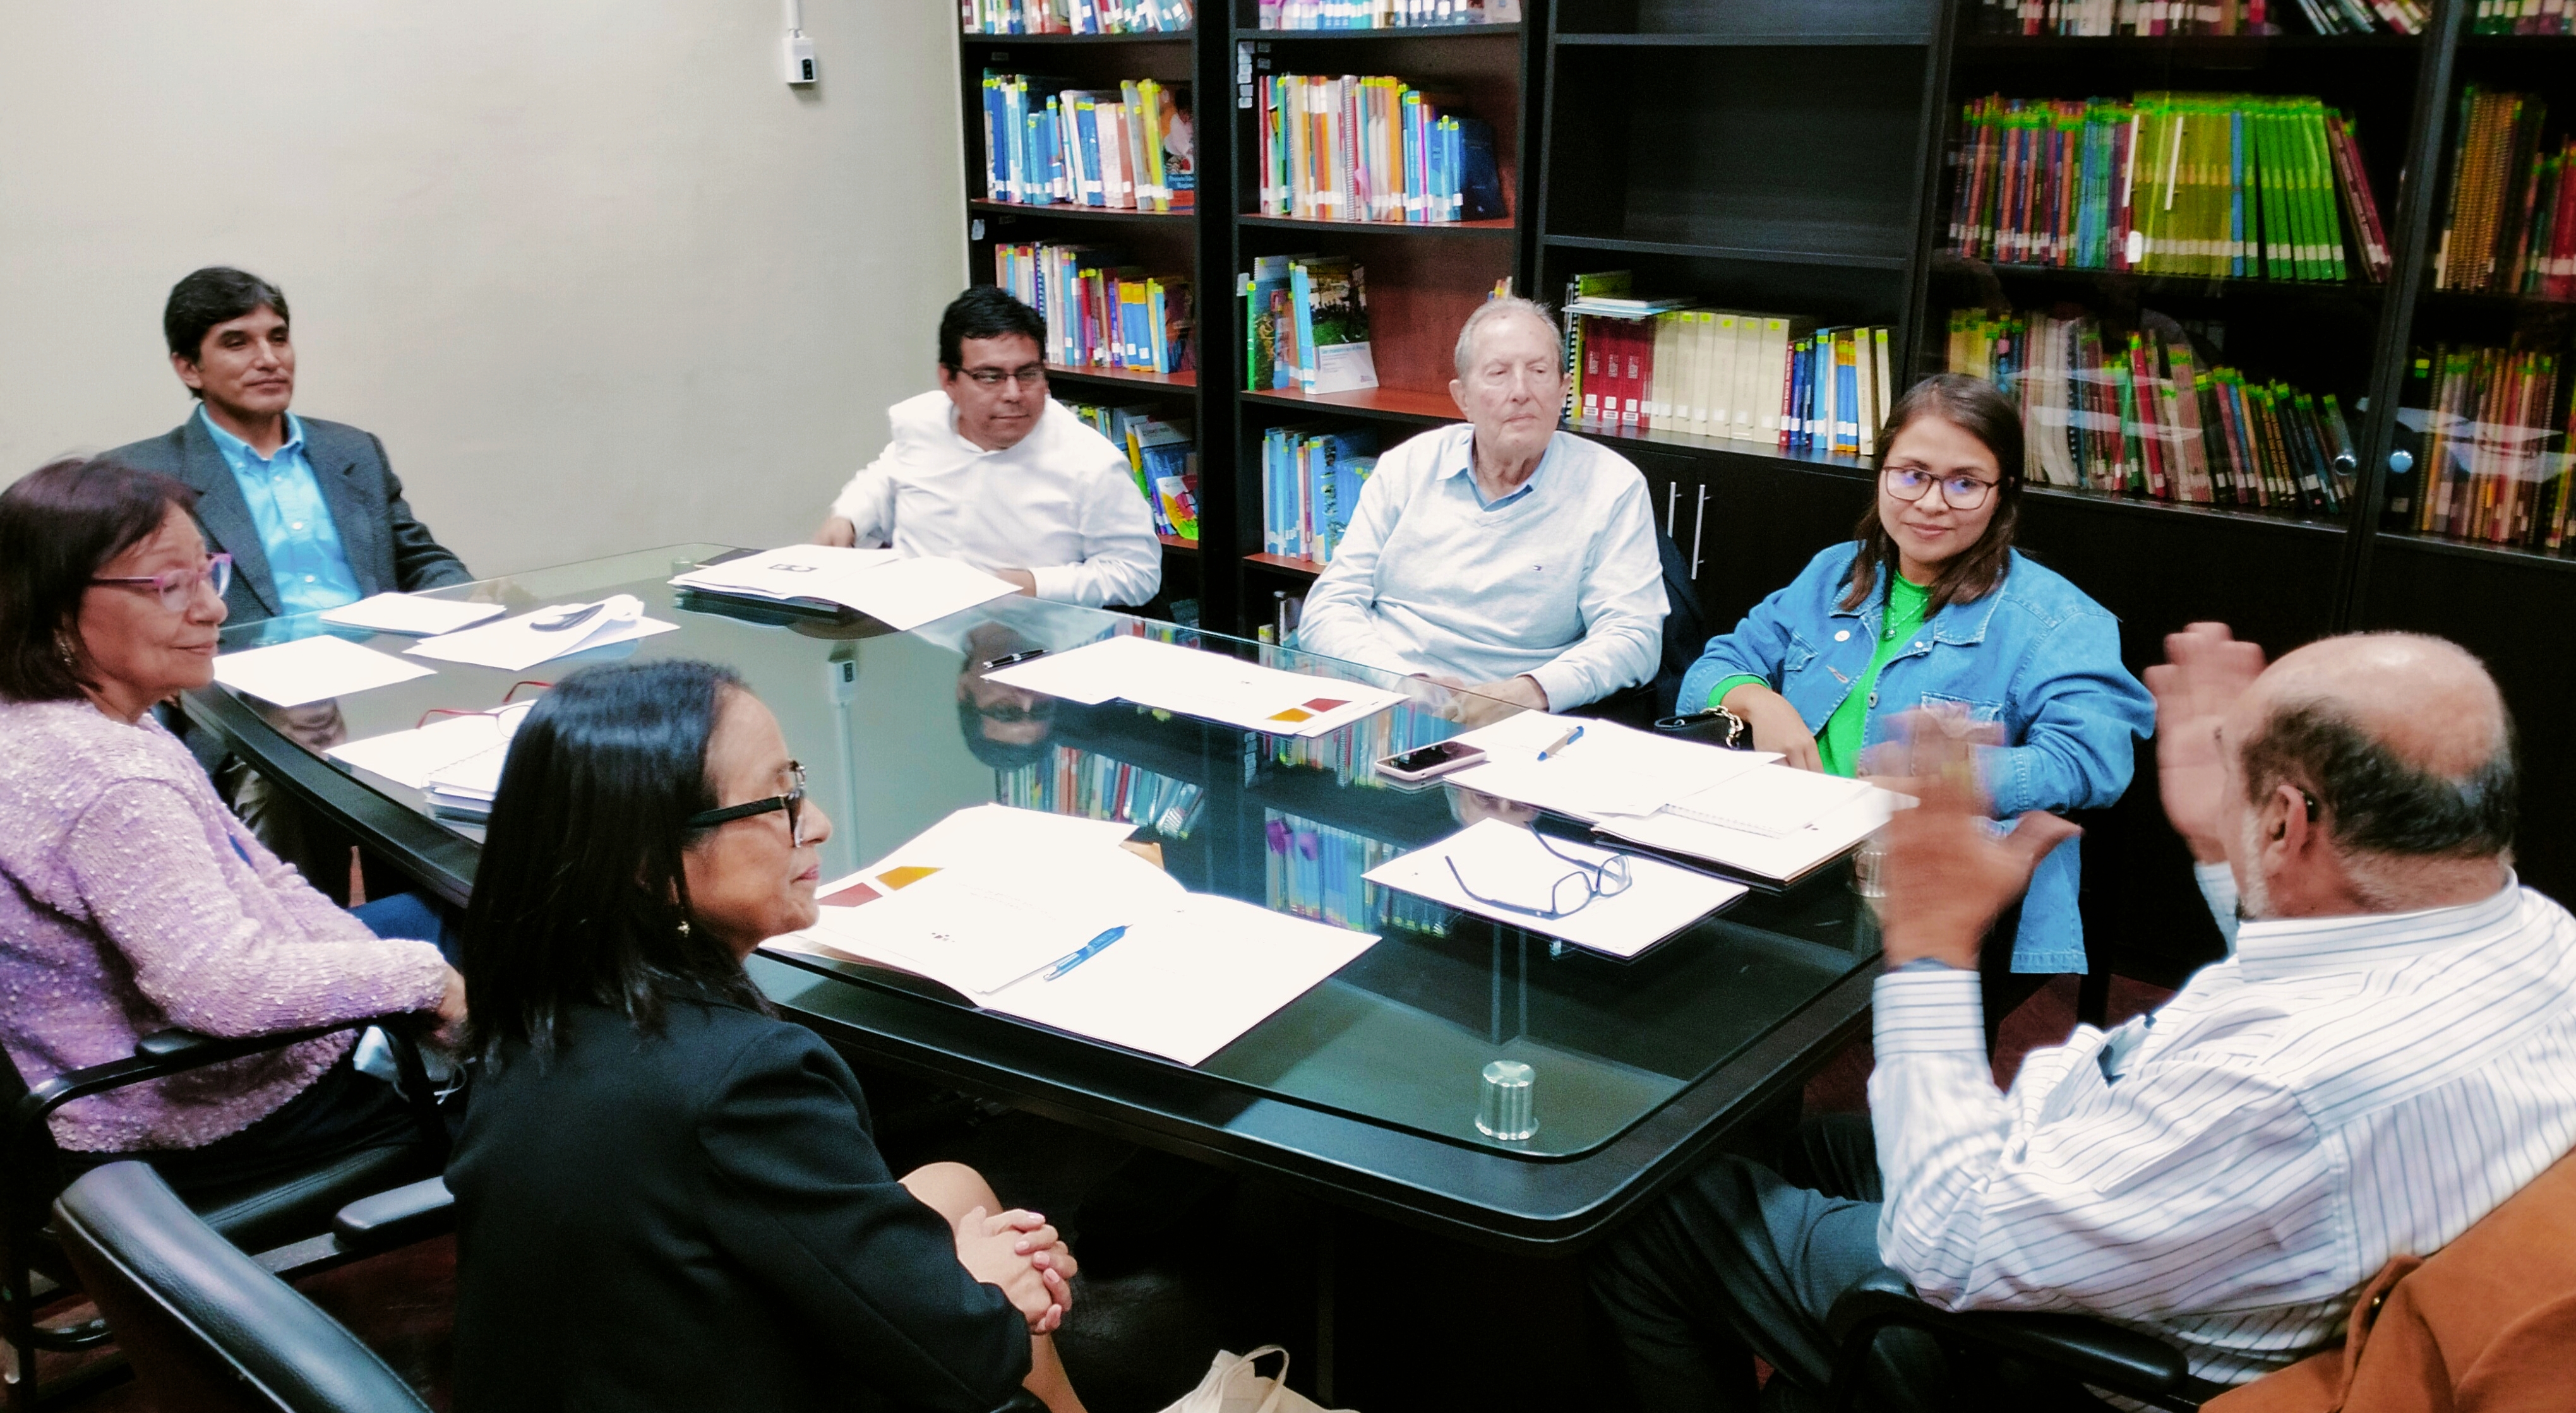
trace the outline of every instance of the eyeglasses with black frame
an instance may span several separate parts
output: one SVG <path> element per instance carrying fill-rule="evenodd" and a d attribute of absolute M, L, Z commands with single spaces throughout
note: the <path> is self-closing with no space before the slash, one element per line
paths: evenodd
<path fill-rule="evenodd" d="M 998 388 L 1005 380 L 1013 381 L 1024 387 L 1042 386 L 1046 380 L 1046 371 L 1042 363 L 1033 363 L 1012 369 L 974 368 L 960 370 L 964 376 L 986 389 Z"/>
<path fill-rule="evenodd" d="M 1966 475 L 1936 477 L 1920 468 L 1904 466 L 1889 466 L 1882 471 L 1882 482 L 1890 494 L 1903 501 L 1918 502 L 1937 484 L 1942 498 L 1951 508 L 1970 512 L 1983 505 L 1998 483 Z"/>
<path fill-rule="evenodd" d="M 1543 909 L 1493 898 L 1474 890 L 1459 871 L 1453 858 L 1443 857 L 1461 891 L 1472 900 L 1494 908 L 1542 920 L 1561 919 L 1580 911 L 1598 898 L 1613 897 L 1627 890 L 1633 882 L 1629 854 L 1613 853 L 1598 863 L 1564 853 L 1544 834 L 1532 830 L 1532 837 L 1551 855 L 1572 866 L 1572 871 L 1556 879 L 1549 889 L 1549 906 Z M 1570 884 L 1581 890 L 1569 905 L 1567 891 Z"/>
<path fill-rule="evenodd" d="M 788 766 L 795 782 L 788 793 L 697 813 L 683 821 L 684 827 L 691 830 L 710 829 L 738 820 L 782 809 L 787 814 L 793 846 L 801 847 L 807 840 L 802 829 L 802 814 L 806 796 L 806 770 L 801 764 L 792 760 Z"/>
<path fill-rule="evenodd" d="M 217 553 L 209 556 L 203 564 L 193 569 L 173 570 L 151 576 L 94 577 L 88 581 L 91 585 L 148 589 L 155 593 L 166 610 L 175 613 L 184 613 L 192 601 L 196 585 L 201 582 L 210 584 L 218 600 L 226 594 L 232 576 L 233 560 L 229 553 Z"/>

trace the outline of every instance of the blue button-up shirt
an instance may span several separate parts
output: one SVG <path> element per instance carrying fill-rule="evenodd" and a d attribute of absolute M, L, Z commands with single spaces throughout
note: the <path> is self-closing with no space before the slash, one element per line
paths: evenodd
<path fill-rule="evenodd" d="M 240 488 L 263 544 L 282 617 L 320 611 L 354 602 L 361 594 L 315 472 L 307 458 L 300 420 L 286 413 L 287 440 L 272 457 L 261 458 L 246 442 L 217 425 L 201 406 L 198 413 Z"/>

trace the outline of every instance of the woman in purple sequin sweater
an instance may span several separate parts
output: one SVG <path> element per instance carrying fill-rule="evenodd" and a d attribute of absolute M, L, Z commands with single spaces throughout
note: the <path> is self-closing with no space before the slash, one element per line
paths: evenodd
<path fill-rule="evenodd" d="M 429 941 L 381 939 L 271 854 L 226 810 L 199 764 L 152 715 L 154 704 L 210 682 L 229 560 L 208 555 L 184 484 L 99 459 L 50 464 L 0 492 L 0 882 L 0 1038 L 27 1084 L 133 1054 L 138 1038 L 172 1026 L 232 1038 L 406 1011 L 434 1011 L 451 1026 L 464 1015 L 463 981 Z M 351 1069 L 354 1032 L 347 1032 L 73 1102 L 52 1116 L 53 1135 L 74 1170 L 128 1155 L 153 1161 L 181 1192 L 259 1180 L 338 1153 L 409 1142 L 413 1121 L 388 1086 Z"/>

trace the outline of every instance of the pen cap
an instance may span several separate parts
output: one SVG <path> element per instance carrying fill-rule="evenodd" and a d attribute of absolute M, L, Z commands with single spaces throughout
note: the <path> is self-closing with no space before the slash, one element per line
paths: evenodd
<path fill-rule="evenodd" d="M 1532 1066 L 1521 1061 L 1497 1060 L 1483 1067 L 1477 1124 L 1481 1132 L 1499 1141 L 1514 1142 L 1532 1138 L 1538 1130 L 1534 1099 L 1535 1070 Z"/>

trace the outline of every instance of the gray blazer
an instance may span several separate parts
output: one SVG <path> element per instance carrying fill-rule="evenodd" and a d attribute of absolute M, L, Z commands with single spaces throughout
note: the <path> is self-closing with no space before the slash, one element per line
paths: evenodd
<path fill-rule="evenodd" d="M 405 592 L 472 581 L 471 572 L 412 515 L 378 437 L 351 426 L 304 417 L 305 452 L 332 515 L 348 565 L 362 594 Z M 233 624 L 277 615 L 279 604 L 264 546 L 236 480 L 199 415 L 167 433 L 116 449 L 107 455 L 134 468 L 169 475 L 199 492 L 195 515 L 212 549 L 232 554 L 235 573 L 226 599 Z"/>

